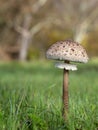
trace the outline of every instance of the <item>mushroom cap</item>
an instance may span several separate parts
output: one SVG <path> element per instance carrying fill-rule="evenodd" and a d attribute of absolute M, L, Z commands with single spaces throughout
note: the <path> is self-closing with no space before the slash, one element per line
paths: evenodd
<path fill-rule="evenodd" d="M 85 50 L 80 44 L 71 40 L 67 40 L 63 41 L 59 41 L 50 46 L 51 47 L 47 50 L 46 55 L 46 57 L 49 59 L 59 60 L 68 61 L 81 62 L 85 63 L 88 62 L 88 58 L 89 59 Z"/>

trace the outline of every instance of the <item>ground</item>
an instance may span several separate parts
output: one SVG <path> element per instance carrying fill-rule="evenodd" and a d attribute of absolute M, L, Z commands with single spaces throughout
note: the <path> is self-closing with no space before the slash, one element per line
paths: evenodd
<path fill-rule="evenodd" d="M 75 72 L 70 71 L 69 80 L 69 118 L 67 123 L 65 123 L 62 117 L 62 89 L 63 71 L 54 67 L 54 62 L 48 61 L 36 61 L 38 60 L 28 63 L 19 63 L 15 62 L 7 63 L 0 63 L 0 129 L 3 130 L 97 130 L 98 128 L 98 72 L 98 61 L 95 60 L 91 61 L 87 64 L 77 64 L 78 68 L 78 71 L 73 71 Z"/>

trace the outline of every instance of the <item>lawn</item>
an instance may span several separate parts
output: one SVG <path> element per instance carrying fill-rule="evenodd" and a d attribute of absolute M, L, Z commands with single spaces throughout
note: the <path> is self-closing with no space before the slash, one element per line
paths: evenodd
<path fill-rule="evenodd" d="M 34 61 L 31 63 L 15 63 L 17 62 L 9 63 L 0 63 L 0 130 L 98 130 L 98 62 L 93 61 L 87 64 L 78 64 L 78 71 L 73 71 L 75 72 L 70 71 L 69 80 L 69 116 L 68 122 L 66 124 L 62 118 L 62 89 L 63 71 L 58 69 L 54 67 L 54 63 L 50 61 L 46 62 L 47 61 Z"/>

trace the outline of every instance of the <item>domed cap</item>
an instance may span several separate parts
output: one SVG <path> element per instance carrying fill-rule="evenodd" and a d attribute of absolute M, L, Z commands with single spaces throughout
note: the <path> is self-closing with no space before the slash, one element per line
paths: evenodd
<path fill-rule="evenodd" d="M 88 61 L 88 57 L 86 52 L 84 48 L 78 43 L 71 40 L 64 40 L 66 41 L 61 41 L 54 43 L 56 44 L 51 45 L 49 49 L 48 49 L 46 53 L 46 57 L 50 59 L 60 60 L 64 60 L 65 62 L 65 60 L 69 61 L 80 62 L 86 63 Z"/>

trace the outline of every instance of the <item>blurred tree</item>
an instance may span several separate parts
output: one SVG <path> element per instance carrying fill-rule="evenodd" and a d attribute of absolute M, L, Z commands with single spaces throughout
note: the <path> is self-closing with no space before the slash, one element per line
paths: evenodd
<path fill-rule="evenodd" d="M 74 40 L 75 40 L 81 43 L 82 41 L 85 37 L 89 30 L 91 31 L 92 30 L 96 29 L 96 27 L 98 20 L 98 0 L 72 0 L 66 1 L 68 0 L 62 0 L 62 6 L 60 3 L 60 1 L 58 0 L 57 1 L 55 0 L 56 2 L 56 4 L 59 10 L 59 12 L 61 15 L 64 22 L 64 25 L 69 27 L 73 32 L 73 36 Z M 60 7 L 61 5 L 61 8 Z"/>
<path fill-rule="evenodd" d="M 96 27 L 98 20 L 98 12 L 97 14 L 98 10 L 97 8 L 98 6 L 98 1 L 96 0 L 82 0 L 81 4 L 79 4 L 80 10 L 78 11 L 79 15 L 79 19 L 77 23 L 77 25 L 75 29 L 75 33 L 74 38 L 75 40 L 81 43 L 85 37 L 89 32 L 89 31 L 93 30 L 92 31 L 96 29 Z"/>
<path fill-rule="evenodd" d="M 31 38 L 33 38 L 36 33 L 39 32 L 39 31 L 45 23 L 44 22 L 40 23 L 41 22 L 36 23 L 34 23 L 33 27 L 30 28 L 31 24 L 32 24 L 31 21 L 34 20 L 34 22 L 35 22 L 34 18 L 33 18 L 45 4 L 47 1 L 48 0 L 39 0 L 35 2 L 34 3 L 34 4 L 29 1 L 29 5 L 27 6 L 27 10 L 23 11 L 25 12 L 24 14 L 23 25 L 21 28 L 20 26 L 16 24 L 16 29 L 21 35 L 20 44 L 21 42 L 21 47 L 19 55 L 19 59 L 22 61 L 26 60 L 27 56 L 27 54 L 30 42 L 31 42 Z"/>
<path fill-rule="evenodd" d="M 17 49 L 17 45 L 18 47 L 18 55 L 20 60 L 23 61 L 27 59 L 27 56 L 29 48 L 32 47 L 36 46 L 42 50 L 44 51 L 45 48 L 50 44 L 49 39 L 51 43 L 57 41 L 55 40 L 59 40 L 71 37 L 72 38 L 79 42 L 82 42 L 86 35 L 87 34 L 96 28 L 98 20 L 98 1 L 96 0 L 68 0 L 70 1 L 64 0 L 32 0 L 34 1 L 28 0 L 29 1 L 23 0 L 11 0 L 5 1 L 7 0 L 1 0 L 0 3 L 1 7 L 0 8 L 0 34 L 1 32 L 0 40 L 2 44 L 6 46 L 7 43 L 7 51 L 8 49 L 8 44 L 12 55 L 12 49 L 13 45 L 14 47 L 13 51 Z M 32 46 L 30 46 L 30 43 L 32 43 Z M 15 56 L 17 53 L 15 52 Z M 35 51 L 30 51 L 33 52 Z M 16 49 L 15 48 L 16 45 Z"/>

